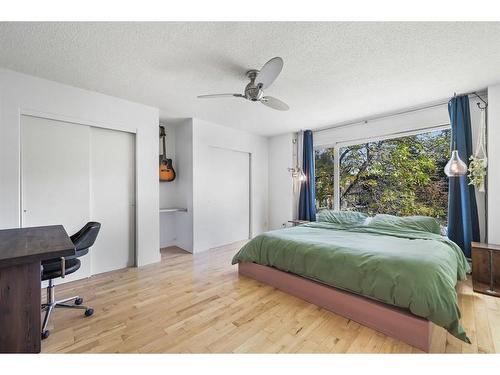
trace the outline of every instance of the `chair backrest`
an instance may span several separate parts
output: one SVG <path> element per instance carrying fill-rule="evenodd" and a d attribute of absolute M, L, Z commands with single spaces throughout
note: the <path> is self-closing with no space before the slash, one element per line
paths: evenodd
<path fill-rule="evenodd" d="M 84 227 L 70 237 L 72 241 L 75 246 L 75 257 L 80 257 L 88 253 L 88 250 L 94 243 L 100 230 L 101 224 L 97 222 L 88 222 Z"/>

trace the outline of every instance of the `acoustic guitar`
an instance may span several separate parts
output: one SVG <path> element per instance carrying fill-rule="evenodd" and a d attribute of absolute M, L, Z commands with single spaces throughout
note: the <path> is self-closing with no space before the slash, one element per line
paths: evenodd
<path fill-rule="evenodd" d="M 175 180 L 176 176 L 175 169 L 174 171 L 172 160 L 166 157 L 166 145 L 165 141 L 166 135 L 164 126 L 160 126 L 160 138 L 162 139 L 163 149 L 162 155 L 160 155 L 159 170 L 159 177 L 160 181 L 165 181 L 170 182 Z"/>

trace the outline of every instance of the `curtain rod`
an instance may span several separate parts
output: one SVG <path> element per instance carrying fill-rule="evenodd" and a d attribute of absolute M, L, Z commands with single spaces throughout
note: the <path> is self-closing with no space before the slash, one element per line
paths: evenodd
<path fill-rule="evenodd" d="M 313 133 L 316 133 L 328 130 L 342 128 L 364 123 L 385 118 L 397 116 L 414 112 L 432 108 L 441 106 L 448 103 L 450 99 L 442 99 L 442 100 L 424 105 L 416 107 L 411 107 L 400 111 L 387 113 L 365 118 L 352 121 L 345 122 L 320 128 L 313 130 Z M 484 104 L 485 102 L 485 107 L 481 107 L 479 103 L 477 103 L 478 107 L 481 109 L 487 108 L 487 102 L 482 99 L 479 95 L 484 95 L 488 92 L 484 89 L 480 91 L 474 91 L 458 94 L 453 95 L 455 96 L 476 95 Z"/>

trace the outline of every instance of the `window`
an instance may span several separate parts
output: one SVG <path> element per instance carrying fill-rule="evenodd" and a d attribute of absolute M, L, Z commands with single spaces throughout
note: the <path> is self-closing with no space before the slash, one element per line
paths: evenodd
<path fill-rule="evenodd" d="M 448 188 L 447 179 L 443 171 L 449 157 L 450 130 L 439 130 L 420 134 L 353 145 L 339 148 L 338 152 L 339 180 L 339 189 L 334 189 L 334 148 L 316 150 L 316 175 L 317 209 L 334 207 L 335 194 L 339 195 L 338 199 L 340 209 L 361 211 L 371 215 L 384 213 L 402 216 L 413 215 L 424 215 L 438 218 L 442 223 L 446 223 Z"/>
<path fill-rule="evenodd" d="M 334 148 L 327 148 L 325 149 L 315 149 L 315 179 L 316 201 L 316 209 L 334 209 L 334 179 L 335 175 L 334 154 Z"/>

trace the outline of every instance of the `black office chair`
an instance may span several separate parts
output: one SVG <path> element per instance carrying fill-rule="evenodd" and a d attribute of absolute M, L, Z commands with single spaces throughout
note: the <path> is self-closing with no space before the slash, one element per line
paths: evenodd
<path fill-rule="evenodd" d="M 48 322 L 52 311 L 56 308 L 73 308 L 85 310 L 85 316 L 91 316 L 94 311 L 91 307 L 83 306 L 83 298 L 76 296 L 56 301 L 53 279 L 61 277 L 63 278 L 67 275 L 76 272 L 82 264 L 78 258 L 88 253 L 89 249 L 94 243 L 100 230 L 101 224 L 97 222 L 89 222 L 79 231 L 70 237 L 75 246 L 75 255 L 64 258 L 52 259 L 42 262 L 42 281 L 48 280 L 47 295 L 47 302 L 41 305 L 42 311 L 46 311 L 42 327 L 41 337 L 44 339 L 48 337 L 50 332 L 47 328 Z M 69 302 L 74 300 L 74 304 Z"/>

